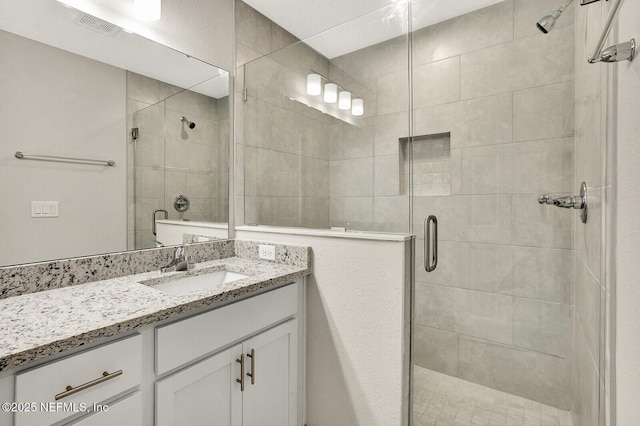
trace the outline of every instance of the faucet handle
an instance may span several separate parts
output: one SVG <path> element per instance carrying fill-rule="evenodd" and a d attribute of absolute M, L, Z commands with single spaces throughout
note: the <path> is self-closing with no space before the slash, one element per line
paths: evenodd
<path fill-rule="evenodd" d="M 174 258 L 179 258 L 184 257 L 185 246 L 180 246 L 178 247 L 177 247 L 175 251 Z"/>

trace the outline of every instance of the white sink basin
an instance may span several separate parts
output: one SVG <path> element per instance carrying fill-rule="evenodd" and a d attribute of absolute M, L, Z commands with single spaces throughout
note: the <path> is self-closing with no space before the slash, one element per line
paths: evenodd
<path fill-rule="evenodd" d="M 141 283 L 170 295 L 181 295 L 214 288 L 230 282 L 249 277 L 248 275 L 222 270 L 196 275 L 187 275 L 183 276 L 177 275 L 172 276 L 170 281 L 155 283 L 159 280 L 153 280 Z"/>

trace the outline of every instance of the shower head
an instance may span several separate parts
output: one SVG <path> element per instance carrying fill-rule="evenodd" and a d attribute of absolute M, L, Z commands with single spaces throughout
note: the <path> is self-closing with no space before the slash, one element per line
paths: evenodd
<path fill-rule="evenodd" d="M 561 6 L 555 11 L 550 15 L 545 16 L 537 22 L 537 28 L 545 34 L 549 33 L 555 26 L 557 20 L 566 9 L 573 0 L 569 0 Z"/>
<path fill-rule="evenodd" d="M 193 122 L 188 120 L 186 117 L 182 116 L 181 117 L 181 121 L 187 124 L 190 129 L 194 129 L 196 126 L 197 125 Z"/>

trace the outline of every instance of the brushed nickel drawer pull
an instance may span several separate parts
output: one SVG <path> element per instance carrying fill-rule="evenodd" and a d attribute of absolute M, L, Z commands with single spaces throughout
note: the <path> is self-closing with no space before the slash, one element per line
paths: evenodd
<path fill-rule="evenodd" d="M 251 353 L 246 355 L 248 356 L 247 357 L 251 358 L 251 373 L 247 373 L 247 376 L 251 377 L 251 384 L 255 386 L 255 350 L 251 348 Z"/>
<path fill-rule="evenodd" d="M 103 372 L 101 377 L 76 387 L 75 388 L 70 385 L 66 387 L 65 391 L 56 395 L 55 396 L 55 400 L 59 400 L 96 385 L 102 383 L 119 376 L 123 374 L 123 370 L 119 370 L 113 373 Z"/>
<path fill-rule="evenodd" d="M 235 361 L 240 364 L 240 378 L 235 381 L 240 384 L 241 393 L 242 392 L 243 392 L 245 388 L 245 384 L 244 377 L 245 373 L 244 366 L 244 354 L 242 354 L 240 358 Z"/>

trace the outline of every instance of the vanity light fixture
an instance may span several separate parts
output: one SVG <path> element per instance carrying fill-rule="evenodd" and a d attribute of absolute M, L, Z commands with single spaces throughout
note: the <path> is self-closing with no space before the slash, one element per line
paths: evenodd
<path fill-rule="evenodd" d="M 338 104 L 338 108 L 342 110 L 352 109 L 351 108 L 351 93 L 347 91 L 341 91 L 339 94 Z"/>
<path fill-rule="evenodd" d="M 364 112 L 364 110 L 363 99 L 357 98 L 352 100 L 352 115 L 355 116 L 362 116 Z"/>
<path fill-rule="evenodd" d="M 312 96 L 316 96 L 320 95 L 322 91 L 321 76 L 318 74 L 307 74 L 307 94 Z"/>
<path fill-rule="evenodd" d="M 333 83 L 328 83 L 324 85 L 324 102 L 329 103 L 336 103 L 338 99 L 338 96 L 337 85 Z"/>
<path fill-rule="evenodd" d="M 155 21 L 161 19 L 161 0 L 134 0 L 134 9 L 139 17 L 144 20 Z"/>

